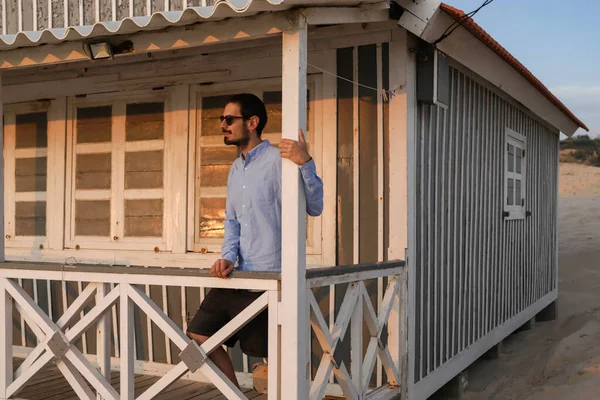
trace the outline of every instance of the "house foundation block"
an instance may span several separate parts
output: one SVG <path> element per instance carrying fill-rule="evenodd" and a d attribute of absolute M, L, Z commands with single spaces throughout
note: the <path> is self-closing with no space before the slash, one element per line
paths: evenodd
<path fill-rule="evenodd" d="M 538 322 L 543 322 L 556 320 L 558 316 L 557 303 L 555 300 L 554 302 L 549 305 L 541 311 L 536 315 L 535 320 Z"/>
<path fill-rule="evenodd" d="M 460 400 L 464 398 L 464 395 L 468 387 L 468 371 L 466 370 L 459 374 L 440 389 L 429 398 L 429 400 Z"/>

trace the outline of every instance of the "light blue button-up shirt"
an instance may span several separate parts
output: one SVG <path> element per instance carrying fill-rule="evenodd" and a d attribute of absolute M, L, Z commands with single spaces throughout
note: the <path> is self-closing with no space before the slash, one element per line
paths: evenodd
<path fill-rule="evenodd" d="M 246 154 L 245 159 L 240 155 L 233 163 L 228 176 L 228 191 L 226 205 L 224 228 L 224 240 L 222 248 L 222 258 L 237 264 L 236 269 L 247 271 L 281 271 L 281 186 L 282 160 L 278 149 L 265 140 Z M 312 160 L 300 167 L 306 196 L 306 208 L 308 215 L 319 216 L 323 209 L 323 184 L 316 172 L 314 161 Z"/>

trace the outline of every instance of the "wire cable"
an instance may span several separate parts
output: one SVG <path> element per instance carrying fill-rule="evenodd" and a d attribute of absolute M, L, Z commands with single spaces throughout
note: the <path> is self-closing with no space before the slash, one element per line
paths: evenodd
<path fill-rule="evenodd" d="M 444 40 L 448 37 L 466 21 L 473 18 L 480 10 L 489 5 L 496 0 L 485 0 L 478 8 L 470 12 L 463 15 L 451 24 L 438 39 L 433 42 L 433 46 L 435 46 Z"/>

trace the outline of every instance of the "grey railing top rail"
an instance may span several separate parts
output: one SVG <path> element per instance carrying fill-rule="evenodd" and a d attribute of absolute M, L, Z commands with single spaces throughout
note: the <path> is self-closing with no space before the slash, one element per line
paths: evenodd
<path fill-rule="evenodd" d="M 52 272 L 67 272 L 111 274 L 136 275 L 155 275 L 185 277 L 211 277 L 209 269 L 191 268 L 161 267 L 128 266 L 116 265 L 98 265 L 49 263 L 13 262 L 8 262 L 0 263 L 0 269 L 45 271 Z M 282 275 L 278 272 L 261 272 L 233 271 L 229 278 L 273 280 L 280 280 Z"/>
<path fill-rule="evenodd" d="M 396 275 L 400 273 L 405 266 L 405 260 L 396 260 L 377 263 L 366 263 L 362 264 L 310 269 L 306 271 L 306 278 L 308 282 L 307 287 L 318 287 L 330 284 L 338 284 L 377 278 L 382 277 Z"/>

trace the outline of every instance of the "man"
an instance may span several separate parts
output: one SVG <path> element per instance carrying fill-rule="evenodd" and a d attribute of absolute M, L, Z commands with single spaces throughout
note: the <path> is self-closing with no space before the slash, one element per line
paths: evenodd
<path fill-rule="evenodd" d="M 281 271 L 281 180 L 282 158 L 287 158 L 299 166 L 304 183 L 307 213 L 312 216 L 320 215 L 323 208 L 323 184 L 316 172 L 315 164 L 308 152 L 303 133 L 299 131 L 299 141 L 283 139 L 278 149 L 260 137 L 267 122 L 267 113 L 263 103 L 256 95 L 245 93 L 230 98 L 221 117 L 221 126 L 225 144 L 237 146 L 240 154 L 231 167 L 229 174 L 224 227 L 225 231 L 221 258 L 215 262 L 211 269 L 211 276 L 225 278 L 234 270 L 237 261 L 237 270 L 250 271 Z M 188 336 L 201 344 L 259 297 L 263 293 L 247 290 L 211 289 L 188 327 Z M 232 348 L 239 339 L 243 353 L 257 357 L 268 357 L 268 314 L 266 309 L 224 344 Z M 230 358 L 220 346 L 209 357 L 233 383 L 239 387 Z"/>

